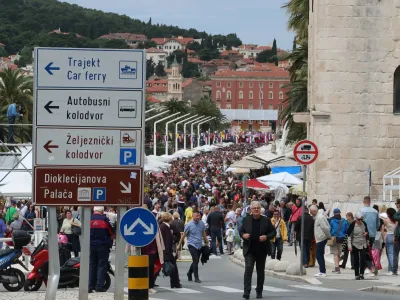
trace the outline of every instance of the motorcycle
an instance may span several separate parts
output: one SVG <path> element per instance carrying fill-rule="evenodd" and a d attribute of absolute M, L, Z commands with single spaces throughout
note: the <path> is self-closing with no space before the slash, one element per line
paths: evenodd
<path fill-rule="evenodd" d="M 43 239 L 31 255 L 31 265 L 33 265 L 33 269 L 27 276 L 24 286 L 24 291 L 38 291 L 44 282 L 47 287 L 49 258 L 48 249 L 48 244 L 46 239 Z M 68 259 L 64 258 L 69 255 L 70 256 L 70 249 L 68 244 L 59 244 L 60 268 L 60 275 L 58 288 L 72 288 L 79 287 L 80 257 L 69 258 Z M 104 288 L 108 290 L 111 284 L 111 278 L 109 274 L 116 276 L 109 261 L 107 271 L 105 277 Z"/>
<path fill-rule="evenodd" d="M 2 283 L 5 289 L 9 291 L 14 292 L 21 290 L 25 283 L 25 275 L 21 270 L 11 267 L 14 264 L 18 264 L 24 268 L 25 270 L 29 271 L 19 259 L 21 256 L 23 247 L 29 244 L 31 240 L 31 236 L 27 232 L 23 230 L 14 230 L 12 234 L 14 249 L 8 249 L 0 250 L 0 283 Z"/>

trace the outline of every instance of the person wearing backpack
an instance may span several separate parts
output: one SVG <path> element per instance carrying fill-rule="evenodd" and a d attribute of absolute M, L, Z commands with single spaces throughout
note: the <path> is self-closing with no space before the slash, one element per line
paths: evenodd
<path fill-rule="evenodd" d="M 349 225 L 346 219 L 341 217 L 341 212 L 339 208 L 335 208 L 333 212 L 334 212 L 334 216 L 330 220 L 331 231 L 330 232 L 332 237 L 328 243 L 331 248 L 331 252 L 334 257 L 335 268 L 332 272 L 340 275 L 340 269 L 339 265 L 340 261 L 340 257 L 342 252 L 342 244 L 346 236 L 348 229 Z"/>

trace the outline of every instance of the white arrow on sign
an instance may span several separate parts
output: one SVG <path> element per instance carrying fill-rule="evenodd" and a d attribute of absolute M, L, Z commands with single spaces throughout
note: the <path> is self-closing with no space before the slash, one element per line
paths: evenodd
<path fill-rule="evenodd" d="M 123 193 L 131 193 L 131 183 L 128 183 L 128 186 L 126 185 L 121 181 L 120 184 L 124 189 L 120 191 Z"/>
<path fill-rule="evenodd" d="M 154 233 L 154 225 L 152 224 L 149 225 L 151 226 L 147 226 L 147 224 L 143 222 L 139 217 L 128 229 L 128 224 L 125 224 L 124 229 L 124 235 L 127 236 L 131 236 L 135 235 L 135 232 L 133 232 L 133 229 L 139 224 L 143 226 L 143 227 L 146 231 L 143 232 L 144 235 L 153 235 Z"/>

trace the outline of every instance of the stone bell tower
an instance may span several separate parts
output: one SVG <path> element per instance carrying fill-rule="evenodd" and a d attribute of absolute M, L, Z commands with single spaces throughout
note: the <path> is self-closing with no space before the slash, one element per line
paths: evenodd
<path fill-rule="evenodd" d="M 176 55 L 171 66 L 171 73 L 168 77 L 168 100 L 175 98 L 179 100 L 177 101 L 182 101 L 183 95 L 182 87 L 183 79 L 182 75 L 180 74 L 179 65 L 176 59 Z"/>
<path fill-rule="evenodd" d="M 316 198 L 321 201 L 346 200 L 362 200 L 369 190 L 367 170 L 371 166 L 372 176 L 371 198 L 381 200 L 383 195 L 382 184 L 382 176 L 400 166 L 400 0 L 310 0 L 309 49 L 309 113 L 302 121 L 308 123 L 308 138 L 318 144 L 320 156 L 317 161 L 308 168 L 308 194 L 311 199 Z"/>

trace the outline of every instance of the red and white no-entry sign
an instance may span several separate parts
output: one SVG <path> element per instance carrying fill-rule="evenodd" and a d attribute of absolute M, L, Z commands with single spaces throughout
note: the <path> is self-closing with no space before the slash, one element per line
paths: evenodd
<path fill-rule="evenodd" d="M 294 157 L 296 161 L 303 165 L 308 165 L 314 163 L 318 156 L 318 149 L 315 143 L 312 142 L 308 140 L 303 140 L 299 142 L 298 142 L 294 148 Z"/>

